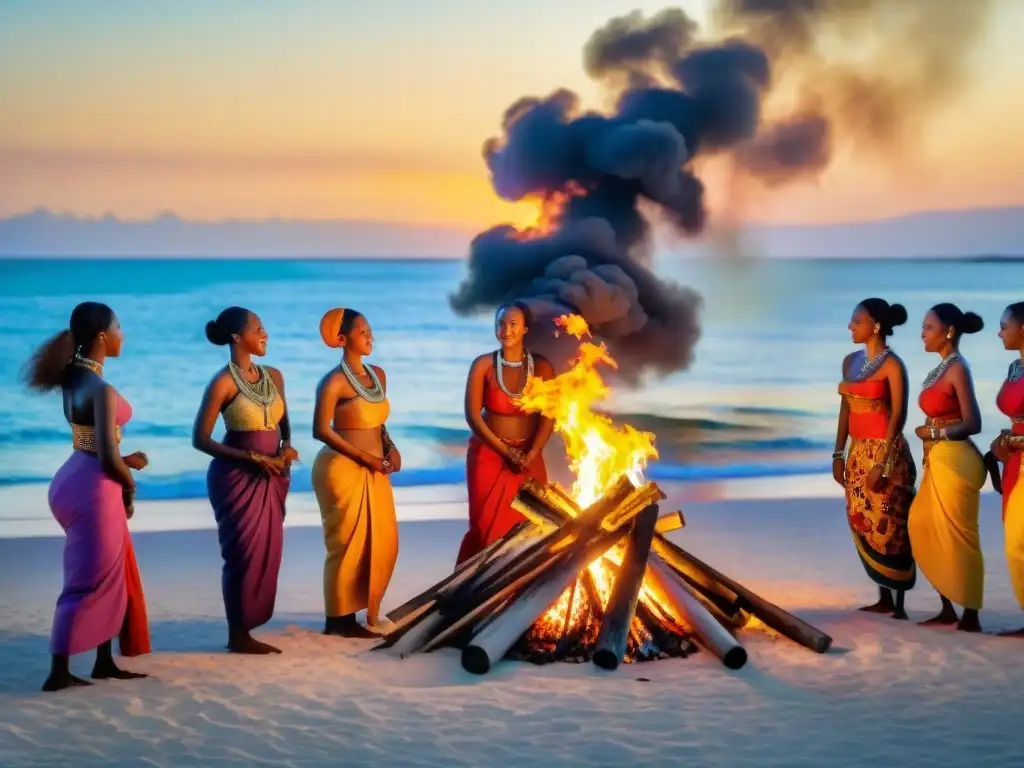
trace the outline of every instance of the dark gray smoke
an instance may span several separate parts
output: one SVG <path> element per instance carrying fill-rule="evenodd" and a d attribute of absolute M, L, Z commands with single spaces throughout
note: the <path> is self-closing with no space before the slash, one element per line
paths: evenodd
<path fill-rule="evenodd" d="M 773 186 L 812 176 L 826 168 L 840 139 L 869 137 L 876 146 L 891 145 L 905 112 L 923 112 L 949 94 L 960 80 L 961 62 L 981 28 L 990 0 L 720 0 L 712 17 L 723 35 L 716 41 L 700 41 L 697 26 L 681 9 L 667 9 L 647 19 L 637 11 L 611 21 L 594 33 L 584 48 L 585 70 L 618 94 L 612 114 L 581 111 L 576 94 L 561 89 L 544 98 L 522 98 L 505 112 L 502 136 L 485 142 L 484 155 L 497 194 L 511 201 L 569 195 L 552 234 L 529 240 L 510 227 L 496 227 L 477 236 L 471 246 L 468 277 L 450 301 L 460 315 L 490 309 L 507 300 L 526 299 L 546 316 L 570 310 L 580 312 L 622 365 L 623 378 L 636 383 L 644 372 L 668 373 L 689 366 L 699 334 L 700 297 L 694 292 L 657 278 L 645 263 L 651 217 L 690 237 L 704 232 L 707 221 L 703 185 L 695 172 L 695 157 L 727 153 L 739 170 Z M 857 34 L 869 35 L 877 57 L 860 54 L 853 64 L 833 61 L 826 53 L 857 41 Z M 791 97 L 785 110 L 771 100 L 778 92 Z"/>

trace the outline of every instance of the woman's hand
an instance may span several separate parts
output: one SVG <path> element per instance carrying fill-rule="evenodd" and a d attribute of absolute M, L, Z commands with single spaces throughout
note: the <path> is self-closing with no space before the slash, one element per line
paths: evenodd
<path fill-rule="evenodd" d="M 126 514 L 126 518 L 130 520 L 134 514 L 134 508 L 135 488 L 124 488 L 122 492 L 122 498 Z"/>
<path fill-rule="evenodd" d="M 278 452 L 277 457 L 280 458 L 288 465 L 299 460 L 299 453 L 289 444 L 284 442 Z"/>
<path fill-rule="evenodd" d="M 386 457 L 391 467 L 391 473 L 396 473 L 401 471 L 402 465 L 402 458 L 400 453 L 397 448 L 393 447 Z"/>
<path fill-rule="evenodd" d="M 845 465 L 844 458 L 838 457 L 833 459 L 832 466 L 832 472 L 834 480 L 841 486 L 845 488 L 846 484 Z"/>
<path fill-rule="evenodd" d="M 933 438 L 933 428 L 929 426 L 920 426 L 915 429 L 915 435 L 923 441 L 931 441 Z"/>
<path fill-rule="evenodd" d="M 388 459 L 371 455 L 368 454 L 363 461 L 364 465 L 373 472 L 383 474 L 389 474 L 393 471 L 393 467 Z"/>
<path fill-rule="evenodd" d="M 523 473 L 525 465 L 526 457 L 524 453 L 518 448 L 514 446 L 506 445 L 505 456 L 505 460 L 510 469 L 519 474 Z"/>
<path fill-rule="evenodd" d="M 127 456 L 123 457 L 123 461 L 130 469 L 138 471 L 145 469 L 148 465 L 148 458 L 146 454 L 142 452 L 135 452 Z"/>
<path fill-rule="evenodd" d="M 280 476 L 286 467 L 284 459 L 278 456 L 269 456 L 252 452 L 250 455 L 250 460 L 257 465 L 264 471 L 273 476 Z"/>
<path fill-rule="evenodd" d="M 883 475 L 883 467 L 880 465 L 874 465 L 869 471 L 866 478 L 866 483 L 867 487 L 871 492 L 876 493 L 880 492 L 886 485 L 886 479 Z"/>
<path fill-rule="evenodd" d="M 1010 459 L 1010 452 L 1005 439 L 1009 432 L 1008 430 L 1003 430 L 992 442 L 990 446 L 990 451 L 998 461 L 1004 464 Z"/>

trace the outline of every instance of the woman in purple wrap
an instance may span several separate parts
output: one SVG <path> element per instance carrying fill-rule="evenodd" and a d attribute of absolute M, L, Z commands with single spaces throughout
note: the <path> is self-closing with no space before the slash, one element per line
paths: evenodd
<path fill-rule="evenodd" d="M 131 417 L 131 405 L 102 379 L 105 360 L 119 355 L 124 337 L 114 312 L 105 304 L 88 302 L 77 305 L 71 314 L 69 326 L 38 349 L 26 368 L 26 384 L 40 393 L 61 389 L 64 415 L 71 426 L 73 453 L 55 474 L 47 495 L 53 516 L 65 531 L 64 585 L 56 607 L 51 639 L 52 668 L 42 690 L 51 691 L 92 684 L 70 673 L 70 656 L 94 649 L 98 650 L 91 676 L 95 679 L 134 679 L 146 676 L 118 668 L 112 656 L 112 638 L 120 635 L 123 654 L 128 634 L 135 653 L 149 653 L 148 625 L 127 522 L 132 513 L 135 483 L 130 469 L 141 470 L 149 463 L 142 452 L 123 457 L 119 453 L 121 430 Z"/>
<path fill-rule="evenodd" d="M 193 426 L 193 447 L 213 457 L 207 475 L 208 493 L 216 521 L 223 560 L 222 587 L 228 627 L 228 650 L 235 653 L 254 654 L 280 653 L 279 649 L 252 638 L 250 631 L 268 622 L 273 614 L 282 555 L 285 500 L 289 485 L 290 464 L 299 457 L 290 444 L 290 430 L 282 375 L 278 370 L 256 364 L 251 358 L 265 356 L 268 336 L 257 314 L 240 307 L 229 307 L 205 327 L 208 340 L 216 345 L 230 345 L 230 357 L 227 367 L 218 372 L 207 387 Z M 223 419 L 227 434 L 220 443 L 211 437 L 219 414 Z"/>

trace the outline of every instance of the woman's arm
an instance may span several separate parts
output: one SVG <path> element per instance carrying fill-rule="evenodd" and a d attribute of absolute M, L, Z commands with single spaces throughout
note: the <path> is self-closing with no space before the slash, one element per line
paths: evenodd
<path fill-rule="evenodd" d="M 103 472 L 122 485 L 124 489 L 133 491 L 135 486 L 134 479 L 129 468 L 121 457 L 116 437 L 117 431 L 116 417 L 118 402 L 118 396 L 115 389 L 105 384 L 95 398 L 94 405 L 94 419 L 98 454 Z"/>
<path fill-rule="evenodd" d="M 539 457 L 543 451 L 553 432 L 554 424 L 553 420 L 547 417 L 541 416 L 538 425 L 536 432 L 525 460 L 527 466 Z M 535 375 L 542 380 L 554 378 L 554 370 L 549 361 L 542 357 L 535 355 Z"/>
<path fill-rule="evenodd" d="M 887 452 L 885 456 L 883 476 L 888 477 L 891 472 L 892 466 L 898 451 L 896 440 L 905 428 L 908 411 L 909 399 L 909 383 L 907 371 L 902 361 L 897 358 L 893 358 L 886 364 L 891 403 L 891 412 L 886 437 Z"/>
<path fill-rule="evenodd" d="M 837 421 L 837 432 L 834 446 L 832 466 L 833 477 L 839 485 L 845 486 L 845 460 L 844 456 L 849 434 L 849 405 L 846 397 L 841 395 L 841 403 Z M 842 366 L 842 375 L 844 379 L 849 362 L 853 356 L 852 354 L 845 357 Z"/>
<path fill-rule="evenodd" d="M 313 437 L 335 451 L 377 472 L 383 472 L 383 458 L 374 456 L 343 439 L 331 426 L 337 404 L 346 393 L 345 388 L 349 386 L 342 376 L 334 371 L 322 379 L 317 389 L 312 433 Z"/>
<path fill-rule="evenodd" d="M 282 452 L 291 446 L 291 433 L 290 422 L 285 393 L 285 385 L 283 376 L 279 370 L 275 368 L 268 367 L 267 370 L 273 381 L 280 397 L 284 408 L 283 413 L 278 425 Z"/>
<path fill-rule="evenodd" d="M 948 374 L 958 400 L 962 418 L 961 423 L 943 429 L 945 439 L 952 440 L 962 440 L 980 433 L 982 426 L 980 411 L 976 398 L 972 377 L 966 364 L 961 362 L 952 367 Z"/>
<path fill-rule="evenodd" d="M 483 405 L 484 379 L 491 364 L 489 355 L 485 355 L 477 358 L 472 365 L 467 379 L 464 402 L 465 419 L 473 434 L 501 456 L 508 458 L 510 454 L 508 447 L 494 433 L 485 422 L 482 415 Z"/>
<path fill-rule="evenodd" d="M 218 417 L 224 407 L 235 394 L 235 386 L 229 375 L 220 371 L 206 388 L 193 425 L 192 444 L 194 448 L 212 457 L 240 461 L 254 461 L 250 452 L 224 445 L 211 437 Z"/>

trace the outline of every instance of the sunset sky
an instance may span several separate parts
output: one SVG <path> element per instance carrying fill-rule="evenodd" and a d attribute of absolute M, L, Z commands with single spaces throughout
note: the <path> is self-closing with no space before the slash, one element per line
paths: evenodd
<path fill-rule="evenodd" d="M 581 50 L 592 31 L 610 18 L 636 8 L 657 12 L 664 2 L 581 0 L 277 0 L 176 0 L 167 4 L 106 0 L 4 0 L 0 12 L 0 217 L 42 206 L 80 214 L 143 218 L 167 209 L 191 219 L 254 218 L 355 218 L 474 227 L 524 215 L 524 211 L 495 198 L 479 150 L 484 139 L 497 134 L 504 108 L 524 94 L 543 95 L 562 85 L 578 91 L 587 106 L 602 106 L 602 89 L 583 72 Z M 1019 98 L 1019 73 L 1024 71 L 1024 1 L 1004 0 L 993 11 L 987 33 L 971 63 L 971 82 L 915 142 L 918 155 L 899 163 L 840 157 L 819 181 L 757 196 L 752 217 L 796 223 L 873 218 L 922 209 L 1024 204 L 1024 99 Z M 704 2 L 680 3 L 697 20 L 704 20 Z"/>

